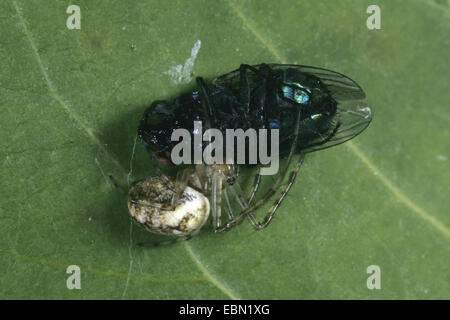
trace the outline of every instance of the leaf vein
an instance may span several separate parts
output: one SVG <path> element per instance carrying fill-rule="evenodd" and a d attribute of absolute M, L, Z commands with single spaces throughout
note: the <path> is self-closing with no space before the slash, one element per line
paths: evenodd
<path fill-rule="evenodd" d="M 86 125 L 86 124 L 80 117 L 77 113 L 73 111 L 71 107 L 65 102 L 57 92 L 55 87 L 51 81 L 45 69 L 38 51 L 31 34 L 27 26 L 24 18 L 15 0 L 11 0 L 14 6 L 21 25 L 24 33 L 27 39 L 34 54 L 40 70 L 43 76 L 47 86 L 49 88 L 50 94 L 60 105 L 66 112 L 78 125 L 88 136 L 110 159 L 119 170 L 126 176 L 126 171 L 121 165 L 118 161 L 109 151 L 105 146 L 94 133 L 94 130 Z"/>
<path fill-rule="evenodd" d="M 210 273 L 205 266 L 199 259 L 197 255 L 193 250 L 191 246 L 186 242 L 184 242 L 184 245 L 187 251 L 192 259 L 198 267 L 203 274 L 206 280 L 208 281 L 233 300 L 240 300 L 240 298 L 234 293 L 233 293 L 231 289 L 219 280 L 218 281 L 217 277 Z"/>
<path fill-rule="evenodd" d="M 80 266 L 80 269 L 84 272 L 100 275 L 101 276 L 119 278 L 125 279 L 130 277 L 134 279 L 160 283 L 166 283 L 201 282 L 208 281 L 203 277 L 174 278 L 167 279 L 152 277 L 147 276 L 114 271 L 105 271 L 97 269 Z M 30 257 L 11 250 L 6 250 L 0 249 L 0 254 L 8 255 L 17 258 L 15 259 L 23 260 L 59 269 L 62 268 L 67 268 L 70 264 L 59 263 L 40 258 Z"/>

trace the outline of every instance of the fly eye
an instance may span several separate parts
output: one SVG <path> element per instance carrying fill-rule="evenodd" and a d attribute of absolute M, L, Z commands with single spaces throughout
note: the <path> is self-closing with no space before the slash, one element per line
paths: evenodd
<path fill-rule="evenodd" d="M 303 88 L 293 84 L 283 84 L 281 87 L 281 91 L 284 98 L 294 102 L 298 104 L 307 104 L 310 98 L 308 92 Z"/>

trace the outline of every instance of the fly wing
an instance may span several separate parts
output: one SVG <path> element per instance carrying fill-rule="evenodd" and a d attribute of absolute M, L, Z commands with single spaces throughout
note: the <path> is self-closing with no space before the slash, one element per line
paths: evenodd
<path fill-rule="evenodd" d="M 363 101 L 366 96 L 361 87 L 354 81 L 348 77 L 340 73 L 322 68 L 298 65 L 278 64 L 270 64 L 269 66 L 274 70 L 286 71 L 290 69 L 294 69 L 315 76 L 324 84 L 334 100 L 337 102 L 337 110 L 336 115 L 330 123 L 328 131 L 324 133 L 316 133 L 314 139 L 308 139 L 307 143 L 299 146 L 302 152 L 311 152 L 323 149 L 340 144 L 353 138 L 362 132 L 370 123 L 372 119 L 372 109 Z"/>
<path fill-rule="evenodd" d="M 214 85 L 223 86 L 227 86 L 234 81 L 238 81 L 239 79 L 239 69 L 237 69 L 235 70 L 230 72 L 226 74 L 220 76 L 214 79 L 212 82 Z"/>
<path fill-rule="evenodd" d="M 315 76 L 320 79 L 322 83 L 326 85 L 332 95 L 337 101 L 352 100 L 360 100 L 365 98 L 365 93 L 357 83 L 348 77 L 340 73 L 322 68 L 309 66 L 290 64 L 267 64 L 271 69 L 276 70 L 285 71 L 289 69 L 294 69 Z M 221 76 L 213 80 L 213 84 L 217 85 L 224 88 L 237 88 L 239 85 L 239 77 L 240 69 L 236 69 L 236 70 Z M 254 71 L 248 70 L 247 75 L 249 78 L 249 83 L 254 83 L 254 78 L 258 76 Z M 251 67 L 255 70 L 259 70 L 261 65 L 259 64 Z"/>
<path fill-rule="evenodd" d="M 357 83 L 348 77 L 340 73 L 322 68 L 308 66 L 287 64 L 268 64 L 274 70 L 280 70 L 295 69 L 302 72 L 315 76 L 320 79 L 322 83 L 326 85 L 334 99 L 338 101 L 353 100 L 361 100 L 365 98 L 365 93 Z"/>
<path fill-rule="evenodd" d="M 338 105 L 338 110 L 331 124 L 327 133 L 317 134 L 317 138 L 309 141 L 307 145 L 301 146 L 302 152 L 311 152 L 331 147 L 345 142 L 359 135 L 370 123 L 372 119 L 372 110 L 365 103 L 358 101 L 348 101 Z"/>
<path fill-rule="evenodd" d="M 234 94 L 239 99 L 239 92 L 242 85 L 248 85 L 252 90 L 256 89 L 261 82 L 261 76 L 258 71 L 260 65 L 255 65 L 248 68 L 242 69 L 245 73 L 247 84 L 241 81 L 241 67 L 235 70 L 226 74 L 220 76 L 212 80 L 212 85 L 220 90 L 224 90 L 226 92 Z"/>

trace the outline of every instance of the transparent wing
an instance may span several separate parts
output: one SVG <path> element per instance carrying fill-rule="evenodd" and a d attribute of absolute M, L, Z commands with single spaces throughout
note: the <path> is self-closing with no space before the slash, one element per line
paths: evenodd
<path fill-rule="evenodd" d="M 324 134 L 317 134 L 317 138 L 310 141 L 305 145 L 301 147 L 303 152 L 311 152 L 331 147 L 345 142 L 355 137 L 363 131 L 370 123 L 372 119 L 372 109 L 362 102 L 356 101 L 347 101 L 347 102 L 339 105 L 338 108 L 337 113 L 332 122 L 328 131 Z"/>
<path fill-rule="evenodd" d="M 351 100 L 360 100 L 365 98 L 365 93 L 357 83 L 348 77 L 340 73 L 326 69 L 315 67 L 299 65 L 279 64 L 268 64 L 274 70 L 282 70 L 295 69 L 302 72 L 313 75 L 320 79 L 322 83 L 326 85 L 328 89 L 331 93 L 334 99 L 338 101 Z"/>
<path fill-rule="evenodd" d="M 339 101 L 348 100 L 360 100 L 365 98 L 365 93 L 357 83 L 348 77 L 340 73 L 322 68 L 309 66 L 290 64 L 266 64 L 272 69 L 276 71 L 286 71 L 290 69 L 295 69 L 302 72 L 313 75 L 320 79 L 328 88 L 335 99 Z M 240 69 L 236 69 L 236 70 L 221 76 L 213 80 L 213 84 L 223 87 L 236 88 L 238 85 Z M 248 72 L 249 82 L 254 84 L 254 80 L 257 76 L 256 72 Z M 252 68 L 256 71 L 260 69 L 261 64 L 252 66 Z"/>
<path fill-rule="evenodd" d="M 340 73 L 326 69 L 308 66 L 280 64 L 270 64 L 269 66 L 274 70 L 286 71 L 290 69 L 294 69 L 315 76 L 324 84 L 325 84 L 331 95 L 337 101 L 337 113 L 329 125 L 329 129 L 325 132 L 315 134 L 315 138 L 309 140 L 305 143 L 300 145 L 301 152 L 311 152 L 331 147 L 342 143 L 355 137 L 363 131 L 370 123 L 372 119 L 372 109 L 363 101 L 366 96 L 361 87 L 354 81 L 348 77 Z"/>

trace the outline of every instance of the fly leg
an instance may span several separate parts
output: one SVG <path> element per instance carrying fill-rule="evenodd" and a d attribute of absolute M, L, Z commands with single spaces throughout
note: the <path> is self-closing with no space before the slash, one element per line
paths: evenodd
<path fill-rule="evenodd" d="M 210 100 L 208 90 L 206 83 L 203 78 L 197 76 L 196 80 L 197 84 L 198 84 L 200 93 L 202 106 L 203 106 L 204 112 L 207 117 L 207 129 L 216 127 L 217 122 L 215 109 Z"/>
<path fill-rule="evenodd" d="M 240 103 L 244 105 L 246 108 L 247 115 L 250 111 L 250 88 L 247 71 L 248 70 L 258 73 L 257 69 L 249 65 L 245 64 L 241 64 L 239 70 L 239 80 L 240 78 L 239 86 L 239 93 Z"/>
<path fill-rule="evenodd" d="M 257 89 L 257 92 L 255 92 L 256 98 L 257 103 L 258 103 L 261 115 L 262 116 L 262 112 L 264 109 L 265 103 L 266 81 L 265 74 L 267 70 L 268 66 L 263 63 L 260 67 L 261 71 L 254 67 L 246 64 L 241 64 L 239 70 L 239 96 L 240 102 L 246 109 L 246 113 L 248 114 L 251 112 L 250 107 L 251 95 L 250 97 L 251 90 L 249 81 L 248 76 L 248 71 L 254 72 L 262 83 Z"/>
<path fill-rule="evenodd" d="M 260 173 L 261 169 L 259 167 L 255 176 L 254 182 L 251 190 L 247 198 L 248 205 L 249 203 L 250 205 L 260 185 L 262 176 Z"/>

